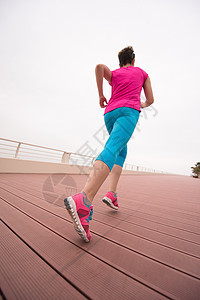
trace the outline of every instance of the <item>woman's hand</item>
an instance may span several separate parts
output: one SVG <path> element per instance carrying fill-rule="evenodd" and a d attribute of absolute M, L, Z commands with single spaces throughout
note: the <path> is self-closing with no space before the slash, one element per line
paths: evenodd
<path fill-rule="evenodd" d="M 101 108 L 105 108 L 107 105 L 107 99 L 103 96 L 102 95 L 99 99 L 99 103 Z"/>
<path fill-rule="evenodd" d="M 142 102 L 140 107 L 142 108 L 142 109 L 147 107 L 147 106 L 146 102 Z"/>

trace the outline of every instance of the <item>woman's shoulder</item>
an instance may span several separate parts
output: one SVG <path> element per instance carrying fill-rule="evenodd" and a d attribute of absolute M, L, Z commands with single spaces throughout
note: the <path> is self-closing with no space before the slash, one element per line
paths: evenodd
<path fill-rule="evenodd" d="M 145 72 L 142 68 L 136 67 L 134 68 L 137 68 L 138 75 L 139 73 L 143 79 L 146 80 L 147 76 L 148 78 L 148 73 Z"/>
<path fill-rule="evenodd" d="M 134 67 L 135 70 L 141 72 L 145 72 L 142 68 L 138 67 Z"/>
<path fill-rule="evenodd" d="M 111 71 L 113 72 L 111 73 L 115 73 L 120 72 L 121 68 L 118 68 Z"/>
<path fill-rule="evenodd" d="M 143 74 L 147 74 L 142 68 L 133 66 L 128 66 L 130 67 L 124 68 L 123 67 L 113 70 L 112 69 L 112 74 L 115 75 L 120 74 L 118 75 L 122 74 L 126 74 L 127 70 L 125 69 L 128 69 L 132 72 L 137 74 L 139 73 L 145 75 Z"/>

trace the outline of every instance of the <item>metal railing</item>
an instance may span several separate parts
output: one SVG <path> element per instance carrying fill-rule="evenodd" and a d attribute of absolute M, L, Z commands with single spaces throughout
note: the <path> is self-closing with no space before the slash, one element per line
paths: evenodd
<path fill-rule="evenodd" d="M 31 144 L 8 139 L 0 138 L 0 157 L 9 158 L 29 160 L 48 162 L 54 162 L 58 163 L 85 166 L 92 166 L 96 157 L 84 155 L 84 154 L 69 152 L 52 148 Z M 162 171 L 152 169 L 131 164 L 125 163 L 123 169 L 128 170 L 145 172 L 160 173 L 165 173 Z"/>

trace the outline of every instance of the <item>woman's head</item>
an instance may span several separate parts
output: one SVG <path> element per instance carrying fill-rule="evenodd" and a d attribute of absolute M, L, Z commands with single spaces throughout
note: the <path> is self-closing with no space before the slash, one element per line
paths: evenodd
<path fill-rule="evenodd" d="M 118 54 L 119 61 L 120 67 L 122 67 L 128 64 L 132 64 L 133 60 L 135 57 L 134 51 L 132 47 L 130 46 L 127 47 L 121 50 Z"/>

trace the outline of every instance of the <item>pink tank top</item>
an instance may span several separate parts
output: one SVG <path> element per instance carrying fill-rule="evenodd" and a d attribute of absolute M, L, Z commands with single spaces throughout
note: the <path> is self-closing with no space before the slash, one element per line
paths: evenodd
<path fill-rule="evenodd" d="M 120 107 L 130 107 L 140 111 L 140 107 L 141 103 L 140 96 L 142 88 L 146 79 L 147 79 L 148 75 L 145 71 L 137 67 L 130 66 L 128 67 L 122 67 L 113 71 L 112 72 L 112 77 L 111 82 L 112 92 L 111 97 L 105 109 L 104 114 L 108 113 L 108 112 Z"/>

